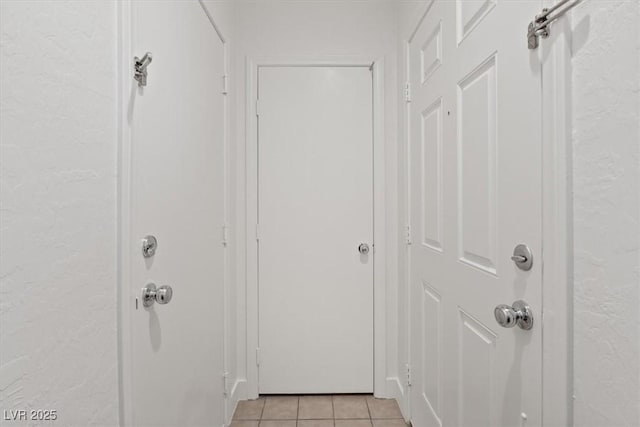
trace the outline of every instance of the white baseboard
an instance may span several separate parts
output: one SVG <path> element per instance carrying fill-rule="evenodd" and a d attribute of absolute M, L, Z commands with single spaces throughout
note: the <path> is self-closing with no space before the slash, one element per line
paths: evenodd
<path fill-rule="evenodd" d="M 387 387 L 387 391 L 388 397 L 393 398 L 397 401 L 403 416 L 407 422 L 409 419 L 409 409 L 408 394 L 406 389 L 398 377 L 386 377 Z"/>
<path fill-rule="evenodd" d="M 247 382 L 246 378 L 237 378 L 234 383 L 230 392 L 227 403 L 229 411 L 227 413 L 227 419 L 225 423 L 226 427 L 230 425 L 238 403 L 241 399 L 242 400 L 246 399 L 247 393 Z"/>

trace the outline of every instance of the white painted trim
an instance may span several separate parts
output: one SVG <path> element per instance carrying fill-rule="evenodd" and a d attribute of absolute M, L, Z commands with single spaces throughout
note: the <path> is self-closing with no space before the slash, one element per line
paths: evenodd
<path fill-rule="evenodd" d="M 198 1 L 204 12 L 207 17 L 212 25 L 222 43 L 226 46 L 226 40 L 215 20 L 212 15 L 207 8 L 203 0 L 198 0 Z M 226 60 L 226 55 L 225 58 Z"/>
<path fill-rule="evenodd" d="M 231 198 L 231 163 L 229 135 L 230 124 L 229 97 L 229 46 L 214 17 L 202 0 L 198 0 L 206 16 L 210 22 L 223 46 L 223 72 L 226 79 L 226 87 L 223 87 L 223 76 L 219 76 L 220 80 L 220 90 L 224 97 L 223 106 L 223 123 L 224 183 L 224 220 L 225 232 L 228 237 L 231 220 L 230 216 Z M 230 309 L 231 305 L 230 290 L 231 283 L 229 279 L 232 266 L 230 262 L 231 258 L 229 242 L 227 239 L 224 245 L 223 300 L 223 371 L 222 375 L 228 375 L 230 368 L 230 361 L 227 357 L 230 339 Z M 224 422 L 229 424 L 235 410 L 235 406 L 230 393 L 224 396 L 223 415 Z M 227 377 L 226 382 L 233 379 Z"/>
<path fill-rule="evenodd" d="M 395 399 L 398 403 L 405 421 L 409 421 L 409 414 L 403 406 L 402 403 L 408 401 L 407 391 L 399 377 L 387 377 L 386 380 L 387 383 L 388 397 Z"/>
<path fill-rule="evenodd" d="M 247 58 L 245 63 L 246 77 L 245 132 L 245 219 L 246 277 L 246 360 L 247 398 L 254 399 L 259 396 L 257 359 L 256 350 L 259 344 L 258 336 L 258 248 L 255 228 L 258 220 L 257 213 L 257 123 L 256 114 L 257 84 L 257 66 L 253 60 Z"/>
<path fill-rule="evenodd" d="M 119 402 L 119 426 L 133 426 L 132 383 L 131 309 L 130 286 L 131 277 L 130 256 L 131 237 L 130 233 L 131 183 L 131 143 L 132 139 L 128 107 L 131 94 L 134 89 L 131 76 L 133 54 L 132 50 L 133 30 L 133 13 L 132 0 L 123 0 L 117 3 L 118 50 L 117 87 L 118 150 L 117 227 L 117 261 L 118 285 L 117 289 L 118 301 L 118 350 Z"/>
<path fill-rule="evenodd" d="M 542 255 L 543 293 L 542 336 L 543 356 L 542 389 L 543 426 L 573 426 L 573 370 L 572 365 L 573 343 L 573 289 L 571 275 L 573 267 L 572 241 L 571 158 L 572 131 L 571 114 L 571 81 L 570 22 L 568 16 L 555 22 L 549 38 L 540 40 L 540 54 L 542 58 L 542 150 L 543 172 L 542 211 L 543 251 Z M 553 5 L 553 1 L 544 0 L 545 6 Z"/>
<path fill-rule="evenodd" d="M 132 77 L 133 67 L 134 17 L 133 0 L 122 0 L 117 3 L 117 98 L 118 160 L 117 180 L 118 184 L 117 193 L 117 263 L 118 282 L 117 286 L 118 314 L 118 378 L 119 426 L 133 426 L 133 419 L 132 360 L 132 306 L 135 296 L 131 294 L 131 248 L 136 236 L 131 236 L 132 132 L 129 105 L 131 96 L 135 94 L 136 87 Z M 224 190 L 225 194 L 225 222 L 229 223 L 228 219 L 229 204 L 228 195 L 230 191 L 229 186 L 229 109 L 228 96 L 224 97 L 224 129 L 223 133 L 225 160 Z M 226 41 L 202 0 L 197 0 L 203 11 L 211 23 L 218 37 L 223 44 L 224 70 L 228 74 L 228 47 Z M 228 249 L 225 247 L 224 299 L 228 301 L 228 271 L 230 271 Z M 228 330 L 228 306 L 225 306 L 223 355 L 226 354 Z M 224 360 L 224 369 L 227 371 L 228 361 Z M 227 409 L 229 397 L 225 403 L 225 412 Z"/>
<path fill-rule="evenodd" d="M 404 144 L 403 168 L 404 172 L 403 178 L 404 182 L 405 194 L 404 206 L 405 210 L 403 217 L 405 227 L 409 227 L 409 240 L 405 239 L 404 249 L 405 251 L 405 283 L 404 283 L 406 295 L 405 308 L 407 319 L 407 346 L 406 350 L 407 360 L 403 361 L 407 367 L 412 365 L 411 355 L 412 347 L 411 342 L 412 330 L 411 311 L 410 313 L 411 301 L 411 254 L 410 247 L 412 238 L 411 214 L 411 152 L 410 147 L 411 127 L 410 119 L 411 107 L 410 96 L 408 101 L 405 99 L 403 103 L 404 113 L 404 120 L 399 126 L 405 126 L 404 138 L 401 143 Z M 399 405 L 406 420 L 411 420 L 411 402 L 410 395 L 412 386 L 408 386 L 406 392 L 402 396 L 402 400 L 398 400 Z M 404 78 L 404 82 L 410 82 L 410 43 L 413 37 L 413 33 L 403 44 L 404 64 L 405 69 Z M 422 19 L 415 25 L 419 26 L 422 21 Z"/>
<path fill-rule="evenodd" d="M 573 401 L 572 397 L 573 379 L 572 359 L 573 353 L 573 340 L 572 329 L 573 315 L 572 284 L 571 280 L 572 260 L 571 141 L 571 77 L 570 22 L 568 16 L 555 23 L 550 38 L 542 40 L 539 48 L 542 61 L 542 152 L 543 166 L 542 213 L 543 251 L 541 258 L 543 267 L 542 278 L 543 329 L 542 340 L 542 358 L 543 362 L 542 383 L 542 426 L 573 426 Z M 406 108 L 405 134 L 403 141 L 407 155 L 404 159 L 406 172 L 404 185 L 407 190 L 407 199 L 405 203 L 406 214 L 410 213 L 410 185 L 409 172 L 410 157 L 409 142 L 410 132 L 408 119 L 410 104 Z M 425 3 L 421 13 L 416 15 L 415 23 L 405 38 L 408 47 L 432 4 L 433 0 Z M 410 257 L 407 258 L 407 292 L 410 301 Z M 405 81 L 409 81 L 408 49 L 404 51 L 406 72 Z M 409 394 L 410 387 L 404 404 L 411 413 Z M 545 7 L 554 4 L 556 0 L 543 0 Z M 410 360 L 411 351 L 409 347 L 408 355 Z"/>
<path fill-rule="evenodd" d="M 257 80 L 259 67 L 282 66 L 320 66 L 371 67 L 373 72 L 374 156 L 374 296 L 374 395 L 387 398 L 388 392 L 386 377 L 386 254 L 385 227 L 386 216 L 385 193 L 385 174 L 384 105 L 384 58 L 336 57 L 329 56 L 320 58 L 296 58 L 278 57 L 246 58 L 245 152 L 246 200 L 246 243 L 247 363 L 247 398 L 257 398 L 259 394 L 256 350 L 259 346 L 258 325 L 258 246 L 255 237 L 255 227 L 257 223 L 257 125 L 256 118 Z"/>
<path fill-rule="evenodd" d="M 247 395 L 246 389 L 247 383 L 246 378 L 237 378 L 234 383 L 232 388 L 229 394 L 228 401 L 229 406 L 230 410 L 228 416 L 225 417 L 225 426 L 231 425 L 233 415 L 235 412 L 239 401 L 244 399 L 242 398 Z"/>
<path fill-rule="evenodd" d="M 386 272 L 387 253 L 386 234 L 386 175 L 385 152 L 386 148 L 384 126 L 384 58 L 379 58 L 373 62 L 372 68 L 373 76 L 373 118 L 374 130 L 373 134 L 374 174 L 374 201 L 374 230 L 373 234 L 374 250 L 374 395 L 381 398 L 388 397 L 386 383 L 387 325 L 386 312 L 387 299 Z"/>

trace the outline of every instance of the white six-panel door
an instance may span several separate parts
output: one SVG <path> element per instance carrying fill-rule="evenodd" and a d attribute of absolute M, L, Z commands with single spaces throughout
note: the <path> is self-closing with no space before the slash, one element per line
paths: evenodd
<path fill-rule="evenodd" d="M 133 5 L 133 50 L 139 57 L 149 50 L 153 55 L 153 62 L 149 65 L 147 86 L 139 89 L 134 81 L 128 107 L 132 135 L 131 168 L 131 299 L 138 298 L 137 304 L 131 304 L 132 416 L 134 426 L 219 426 L 223 424 L 223 303 L 224 257 L 222 241 L 224 217 L 224 97 L 221 84 L 224 71 L 223 44 L 198 0 L 174 1 L 134 0 Z M 141 289 L 150 282 L 173 287 L 173 298 L 168 304 L 143 307 L 140 298 Z M 160 245 L 152 258 L 143 258 L 140 241 L 147 233 L 156 236 Z"/>
<path fill-rule="evenodd" d="M 259 67 L 258 148 L 259 290 L 259 393 L 348 393 L 373 391 L 373 195 L 372 73 L 369 67 Z M 361 243 L 369 244 L 370 252 L 364 256 L 357 250 Z"/>
<path fill-rule="evenodd" d="M 502 426 L 541 425 L 541 267 L 541 75 L 537 51 L 528 51 L 525 36 L 526 25 L 540 9 L 540 1 L 434 1 L 410 43 L 410 211 L 412 242 L 410 251 L 412 419 L 415 426 Z M 531 305 L 535 319 L 533 330 L 501 328 L 494 318 L 494 306 L 511 303 L 521 298 Z M 520 271 L 510 258 L 514 247 L 521 242 L 530 246 L 535 257 L 531 271 Z"/>

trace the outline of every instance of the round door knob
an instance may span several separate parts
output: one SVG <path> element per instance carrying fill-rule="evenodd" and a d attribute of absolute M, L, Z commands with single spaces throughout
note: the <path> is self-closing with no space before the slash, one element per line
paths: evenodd
<path fill-rule="evenodd" d="M 533 316 L 529 306 L 524 300 L 519 300 L 514 302 L 512 306 L 510 306 L 503 304 L 498 305 L 494 310 L 494 315 L 497 322 L 500 326 L 507 328 L 511 328 L 517 325 L 524 330 L 530 330 L 533 326 Z"/>
<path fill-rule="evenodd" d="M 502 304 L 497 306 L 494 310 L 494 315 L 496 320 L 500 326 L 507 328 L 511 328 L 515 326 L 517 321 L 516 313 L 510 305 Z"/>
<path fill-rule="evenodd" d="M 162 304 L 166 304 L 170 302 L 172 298 L 172 294 L 173 292 L 171 286 L 161 286 L 156 292 L 155 299 L 157 303 Z"/>
<path fill-rule="evenodd" d="M 166 304 L 170 302 L 172 298 L 172 288 L 169 286 L 162 286 L 158 289 L 154 283 L 148 283 L 142 290 L 142 301 L 144 307 L 151 307 L 156 301 L 160 304 Z"/>
<path fill-rule="evenodd" d="M 362 243 L 358 246 L 358 250 L 360 254 L 366 255 L 370 252 L 370 248 L 368 244 L 366 243 Z"/>

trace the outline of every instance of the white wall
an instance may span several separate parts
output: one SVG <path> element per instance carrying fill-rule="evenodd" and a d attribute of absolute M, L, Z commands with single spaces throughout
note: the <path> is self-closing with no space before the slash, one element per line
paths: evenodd
<path fill-rule="evenodd" d="M 0 409 L 58 409 L 57 425 L 116 425 L 118 421 L 116 274 L 116 19 L 114 2 L 94 1 L 1 1 L 0 6 L 1 43 L 0 225 Z"/>
<path fill-rule="evenodd" d="M 640 425 L 640 126 L 640 3 L 636 1 L 592 1 L 585 2 L 575 10 L 572 19 L 572 60 L 574 228 L 574 421 L 576 426 Z"/>
<path fill-rule="evenodd" d="M 237 113 L 237 183 L 238 241 L 240 246 L 245 239 L 245 210 L 244 197 L 245 181 L 244 177 L 245 105 L 244 80 L 246 58 L 273 56 L 287 59 L 314 58 L 339 55 L 378 58 L 385 58 L 385 94 L 386 193 L 388 209 L 386 222 L 387 236 L 387 250 L 389 254 L 396 254 L 397 230 L 396 204 L 397 172 L 396 122 L 397 118 L 396 55 L 396 8 L 392 1 L 272 1 L 239 1 L 236 28 L 235 70 L 238 77 L 236 89 Z M 394 257 L 390 256 L 386 265 L 387 273 L 387 335 L 389 351 L 387 355 L 387 373 L 392 389 L 395 385 L 397 348 L 397 315 L 396 292 L 397 264 Z M 245 247 L 239 246 L 237 275 L 238 328 L 238 378 L 241 384 L 247 373 L 246 346 L 246 302 Z M 246 398 L 246 389 L 240 388 L 238 393 L 242 398 Z"/>

